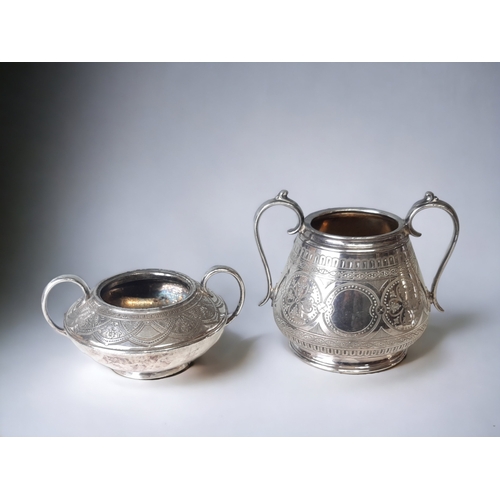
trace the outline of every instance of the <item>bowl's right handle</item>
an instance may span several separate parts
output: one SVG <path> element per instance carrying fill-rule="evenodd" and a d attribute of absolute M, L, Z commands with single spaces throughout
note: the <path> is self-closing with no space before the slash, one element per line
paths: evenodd
<path fill-rule="evenodd" d="M 68 282 L 75 283 L 84 291 L 86 298 L 90 298 L 91 291 L 88 286 L 83 279 L 75 275 L 62 275 L 55 278 L 48 283 L 43 292 L 41 302 L 42 311 L 44 316 L 46 320 L 53 329 L 62 335 L 67 336 L 66 331 L 53 322 L 48 313 L 47 304 L 48 296 L 51 290 L 57 285 L 61 283 Z"/>
<path fill-rule="evenodd" d="M 459 219 L 453 207 L 447 203 L 441 200 L 430 191 L 425 194 L 423 199 L 416 202 L 411 208 L 406 217 L 405 223 L 411 235 L 420 237 L 421 233 L 415 230 L 413 226 L 413 219 L 416 214 L 422 210 L 430 208 L 439 208 L 447 212 L 452 218 L 454 225 L 454 232 L 451 241 L 434 279 L 429 293 L 431 301 L 438 311 L 444 311 L 437 300 L 437 285 L 446 265 L 448 262 L 455 247 L 459 234 Z"/>
<path fill-rule="evenodd" d="M 201 286 L 203 290 L 208 291 L 206 286 L 207 282 L 214 274 L 221 273 L 227 273 L 234 277 L 238 283 L 240 291 L 240 296 L 238 304 L 236 308 L 232 314 L 227 318 L 226 324 L 229 324 L 240 312 L 243 306 L 245 298 L 245 288 L 243 280 L 239 274 L 233 268 L 226 266 L 215 266 L 209 269 L 201 281 Z"/>

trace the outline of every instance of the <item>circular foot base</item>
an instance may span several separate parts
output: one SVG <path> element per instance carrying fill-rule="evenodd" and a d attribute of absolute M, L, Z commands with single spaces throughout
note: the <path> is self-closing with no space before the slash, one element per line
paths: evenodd
<path fill-rule="evenodd" d="M 365 374 L 378 372 L 386 370 L 398 364 L 406 357 L 407 349 L 398 352 L 393 354 L 374 358 L 342 358 L 322 353 L 318 353 L 307 351 L 290 341 L 290 346 L 293 352 L 305 362 L 317 368 L 333 372 L 347 374 Z"/>
<path fill-rule="evenodd" d="M 116 374 L 129 378 L 139 380 L 150 380 L 163 378 L 172 376 L 182 372 L 188 368 L 193 363 L 186 363 L 178 367 L 163 371 L 157 372 L 129 372 L 125 371 L 113 370 Z"/>

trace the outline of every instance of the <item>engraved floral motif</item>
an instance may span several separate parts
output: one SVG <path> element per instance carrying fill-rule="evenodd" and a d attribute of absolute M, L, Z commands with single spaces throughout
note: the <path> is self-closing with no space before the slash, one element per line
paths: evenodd
<path fill-rule="evenodd" d="M 417 289 L 411 282 L 404 280 L 398 278 L 388 285 L 382 297 L 382 302 L 385 307 L 384 319 L 388 325 L 398 330 L 407 330 L 413 328 L 418 324 L 421 314 L 421 303 Z"/>
<path fill-rule="evenodd" d="M 287 290 L 283 296 L 282 303 L 283 311 L 288 320 L 292 323 L 299 326 L 303 326 L 310 323 L 315 320 L 319 313 L 318 306 L 321 301 L 320 293 L 318 287 L 314 281 L 306 276 L 298 274 L 289 279 Z"/>

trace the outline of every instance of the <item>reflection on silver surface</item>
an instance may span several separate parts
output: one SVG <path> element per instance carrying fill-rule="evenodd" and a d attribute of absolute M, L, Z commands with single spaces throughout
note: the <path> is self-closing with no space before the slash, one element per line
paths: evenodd
<path fill-rule="evenodd" d="M 127 308 L 150 308 L 173 305 L 185 299 L 188 295 L 190 291 L 190 286 L 188 282 L 181 281 L 178 277 L 168 276 L 163 277 L 151 277 L 143 279 L 118 283 L 111 283 L 102 288 L 100 295 L 104 302 L 115 306 Z"/>

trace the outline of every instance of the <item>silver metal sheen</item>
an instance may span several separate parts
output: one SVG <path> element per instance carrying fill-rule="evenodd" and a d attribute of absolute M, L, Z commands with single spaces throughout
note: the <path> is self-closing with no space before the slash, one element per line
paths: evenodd
<path fill-rule="evenodd" d="M 238 315 L 244 303 L 245 291 L 243 280 L 235 270 L 226 266 L 215 266 L 208 271 L 200 283 L 181 273 L 157 269 L 138 270 L 121 274 L 102 281 L 92 291 L 79 276 L 62 275 L 49 282 L 42 295 L 42 311 L 48 323 L 59 333 L 70 338 L 79 349 L 101 364 L 126 377 L 138 379 L 155 379 L 174 375 L 188 368 L 193 361 L 214 345 L 221 336 L 226 325 Z M 84 291 L 84 296 L 73 304 L 64 316 L 64 327 L 57 326 L 49 316 L 47 308 L 48 295 L 54 286 L 64 282 L 70 282 L 78 285 Z M 240 290 L 239 302 L 234 312 L 229 314 L 224 300 L 206 287 L 210 277 L 218 273 L 228 273 L 236 279 Z"/>
<path fill-rule="evenodd" d="M 289 340 L 293 352 L 312 366 L 335 372 L 359 374 L 377 372 L 393 367 L 405 358 L 408 349 L 423 333 L 427 326 L 431 303 L 442 312 L 436 296 L 438 282 L 456 244 L 459 232 L 459 220 L 453 208 L 429 192 L 411 207 L 405 220 L 387 212 L 364 208 L 338 208 L 319 211 L 304 217 L 300 206 L 288 197 L 287 191 L 281 191 L 277 196 L 261 205 L 255 214 L 254 229 L 257 246 L 265 269 L 268 287 L 266 296 L 260 305 L 272 300 L 274 317 L 278 327 Z M 449 213 L 454 223 L 454 234 L 429 292 L 425 286 L 409 236 L 421 236 L 413 227 L 413 218 L 420 210 L 439 207 Z M 276 205 L 284 205 L 295 211 L 299 219 L 297 226 L 287 232 L 297 235 L 289 258 L 279 282 L 273 287 L 269 267 L 261 245 L 258 229 L 259 219 L 267 209 Z"/>

